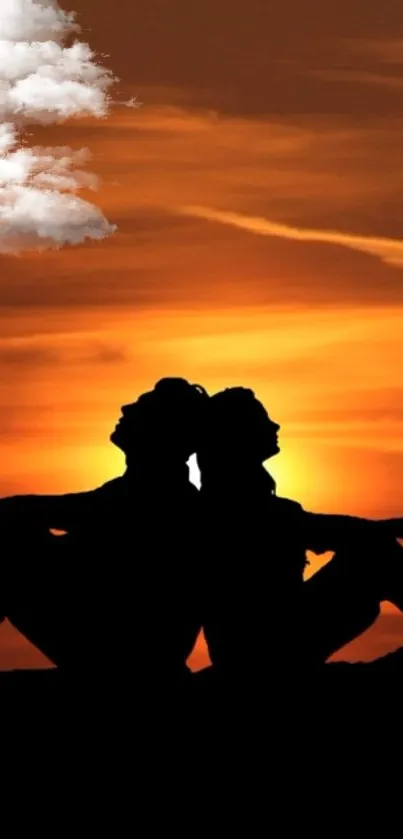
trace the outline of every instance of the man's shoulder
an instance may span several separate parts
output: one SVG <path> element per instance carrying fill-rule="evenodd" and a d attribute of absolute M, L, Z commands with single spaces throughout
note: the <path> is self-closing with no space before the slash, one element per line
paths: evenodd
<path fill-rule="evenodd" d="M 65 505 L 74 510 L 81 510 L 87 513 L 93 509 L 99 510 L 99 506 L 104 503 L 108 503 L 114 499 L 121 497 L 123 493 L 123 489 L 121 485 L 121 478 L 117 478 L 109 481 L 97 487 L 84 491 L 55 497 L 57 503 Z"/>
<path fill-rule="evenodd" d="M 143 487 L 141 481 L 137 483 L 129 480 L 124 475 L 106 482 L 99 487 L 91 491 L 91 495 L 113 496 L 117 496 L 136 493 L 141 495 Z M 176 495 L 178 491 L 192 500 L 197 500 L 201 494 L 195 485 L 188 481 L 178 489 L 174 486 L 173 490 Z M 149 493 L 149 487 L 147 484 L 146 489 Z M 154 490 L 158 490 L 157 484 Z"/>
<path fill-rule="evenodd" d="M 291 499 L 285 498 L 280 496 L 274 495 L 272 499 L 276 509 L 280 514 L 289 515 L 301 515 L 304 511 L 302 505 L 298 502 Z"/>
<path fill-rule="evenodd" d="M 97 488 L 96 488 L 91 491 L 91 495 L 95 496 L 104 497 L 112 497 L 120 495 L 127 491 L 126 483 L 123 477 L 121 476 L 110 480 L 106 482 Z"/>

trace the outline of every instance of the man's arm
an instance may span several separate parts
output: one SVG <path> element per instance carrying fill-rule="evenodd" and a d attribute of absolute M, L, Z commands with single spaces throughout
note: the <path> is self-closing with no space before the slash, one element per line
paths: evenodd
<path fill-rule="evenodd" d="M 34 495 L 18 496 L 0 499 L 0 529 L 7 528 L 27 528 L 37 530 L 47 530 L 52 529 L 64 531 L 68 531 L 86 519 L 98 490 L 93 491 L 52 496 Z"/>
<path fill-rule="evenodd" d="M 368 541 L 375 542 L 379 540 L 403 538 L 403 518 L 379 520 L 373 520 L 351 516 L 310 513 L 303 511 L 303 521 L 304 541 L 306 548 L 318 554 L 327 551 L 335 551 L 344 546 L 358 542 Z"/>

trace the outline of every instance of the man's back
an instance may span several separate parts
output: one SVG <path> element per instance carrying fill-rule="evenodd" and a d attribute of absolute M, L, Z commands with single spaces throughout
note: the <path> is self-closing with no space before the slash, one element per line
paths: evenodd
<path fill-rule="evenodd" d="M 70 632 L 73 664 L 79 657 L 84 665 L 89 659 L 101 666 L 110 663 L 165 671 L 183 668 L 195 642 L 200 626 L 199 609 L 196 599 L 196 558 L 192 545 L 196 524 L 198 493 L 184 475 L 165 488 L 127 474 L 92 491 L 61 496 L 35 496 L 6 499 L 0 502 L 0 517 L 9 524 L 9 533 L 15 537 L 24 521 L 25 575 L 34 589 L 43 586 L 40 597 L 42 610 L 47 599 L 60 597 L 59 605 L 70 609 Z M 27 553 L 31 540 L 30 533 L 36 543 L 37 560 Z M 68 532 L 66 536 L 49 536 L 48 529 Z M 22 578 L 17 567 L 14 579 Z"/>

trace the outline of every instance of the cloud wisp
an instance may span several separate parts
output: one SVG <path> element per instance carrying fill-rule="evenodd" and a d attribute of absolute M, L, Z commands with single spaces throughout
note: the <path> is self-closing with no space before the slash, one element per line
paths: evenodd
<path fill-rule="evenodd" d="M 212 208 L 195 205 L 188 205 L 174 209 L 181 214 L 188 216 L 231 226 L 259 235 L 276 237 L 295 241 L 324 243 L 344 247 L 376 257 L 385 263 L 403 268 L 403 240 L 370 236 L 362 236 L 336 231 L 332 231 L 295 227 L 278 223 L 262 217 L 257 217 L 236 213 L 216 210 Z"/>

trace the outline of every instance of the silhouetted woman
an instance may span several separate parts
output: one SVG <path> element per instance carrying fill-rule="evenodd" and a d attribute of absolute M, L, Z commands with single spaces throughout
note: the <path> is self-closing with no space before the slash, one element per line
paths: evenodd
<path fill-rule="evenodd" d="M 388 600 L 403 611 L 403 551 L 395 540 L 403 535 L 403 519 L 378 522 L 351 517 L 307 513 L 298 503 L 277 496 L 274 482 L 262 463 L 279 452 L 278 437 L 279 425 L 272 421 L 252 391 L 244 388 L 229 388 L 209 398 L 197 453 L 202 483 L 201 495 L 205 530 L 209 535 L 210 547 L 206 565 L 205 606 L 204 628 L 213 664 L 227 672 L 267 673 L 267 665 L 285 668 L 322 664 L 327 658 L 370 626 L 378 616 L 381 601 Z M 336 552 L 334 558 L 308 581 L 302 581 L 308 549 L 320 554 L 328 550 Z"/>

